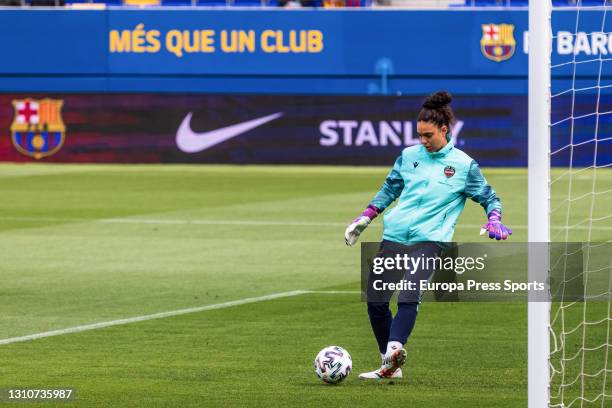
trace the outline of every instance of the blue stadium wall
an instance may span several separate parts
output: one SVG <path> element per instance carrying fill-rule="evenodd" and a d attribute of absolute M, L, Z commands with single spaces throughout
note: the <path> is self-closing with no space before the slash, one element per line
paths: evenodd
<path fill-rule="evenodd" d="M 0 34 L 3 38 L 0 71 L 0 130 L 0 160 L 99 161 L 145 162 L 391 164 L 402 146 L 415 144 L 413 120 L 423 95 L 444 88 L 455 94 L 459 123 L 455 130 L 456 143 L 485 165 L 526 166 L 528 32 L 527 10 L 480 10 L 468 9 L 437 11 L 359 10 L 182 9 L 131 10 L 119 9 L 97 10 L 0 10 Z M 553 122 L 574 115 L 593 112 L 599 97 L 601 113 L 612 110 L 607 84 L 612 76 L 612 67 L 595 54 L 612 54 L 612 38 L 592 35 L 593 31 L 612 32 L 612 27 L 603 27 L 600 11 L 580 12 L 578 35 L 574 35 L 577 15 L 571 10 L 554 13 L 553 93 L 571 88 L 587 88 L 572 101 L 572 93 L 557 97 L 553 105 Z M 196 152 L 177 150 L 178 129 L 191 111 L 193 119 L 186 124 L 191 131 L 201 132 L 272 115 L 280 115 L 236 139 Z M 16 133 L 17 104 L 47 98 L 61 100 L 65 131 L 60 135 L 35 126 Z M 574 156 L 575 163 L 593 164 L 595 125 L 602 134 L 611 130 L 608 115 L 591 115 L 574 122 L 574 143 L 585 140 L 584 151 Z M 553 150 L 569 143 L 569 122 L 556 127 Z M 605 143 L 597 150 L 599 155 L 612 154 Z M 124 154 L 133 149 L 161 154 Z M 114 127 L 105 126 L 100 116 L 116 122 Z M 492 34 L 497 42 L 488 41 Z"/>

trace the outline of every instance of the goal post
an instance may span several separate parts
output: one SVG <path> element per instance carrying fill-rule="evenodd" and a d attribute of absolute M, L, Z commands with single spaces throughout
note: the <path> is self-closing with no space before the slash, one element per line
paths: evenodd
<path fill-rule="evenodd" d="M 551 0 L 529 1 L 528 96 L 528 231 L 529 253 L 528 269 L 529 281 L 548 282 L 549 260 L 547 255 L 543 255 L 533 243 L 550 243 L 550 96 L 552 35 L 551 22 Z M 528 303 L 528 408 L 547 408 L 549 404 L 549 392 L 550 380 L 549 363 L 550 345 L 549 341 L 550 303 L 535 300 Z"/>

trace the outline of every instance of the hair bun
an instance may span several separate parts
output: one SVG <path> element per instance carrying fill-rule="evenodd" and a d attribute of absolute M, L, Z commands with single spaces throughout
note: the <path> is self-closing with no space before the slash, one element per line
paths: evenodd
<path fill-rule="evenodd" d="M 422 107 L 429 109 L 439 109 L 449 104 L 452 100 L 451 94 L 445 91 L 440 91 L 427 97 L 423 103 Z"/>

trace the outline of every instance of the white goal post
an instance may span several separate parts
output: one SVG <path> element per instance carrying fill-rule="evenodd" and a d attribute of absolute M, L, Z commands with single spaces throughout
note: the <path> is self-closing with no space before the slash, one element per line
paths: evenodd
<path fill-rule="evenodd" d="M 552 35 L 551 22 L 551 0 L 531 0 L 529 4 L 529 24 L 528 121 L 528 243 L 550 242 L 550 104 L 551 58 Z M 549 363 L 550 345 L 549 341 L 550 303 L 530 301 L 528 305 L 528 408 L 547 408 L 549 404 L 549 390 L 550 382 Z M 549 266 L 548 256 L 537 255 L 535 246 L 529 244 L 529 281 L 547 282 Z"/>

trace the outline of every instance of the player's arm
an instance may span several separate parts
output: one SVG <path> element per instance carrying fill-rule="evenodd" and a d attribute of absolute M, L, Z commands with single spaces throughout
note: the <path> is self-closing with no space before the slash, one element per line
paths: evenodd
<path fill-rule="evenodd" d="M 466 181 L 465 192 L 466 196 L 478 203 L 483 207 L 488 218 L 488 222 L 482 226 L 480 234 L 483 235 L 488 231 L 489 238 L 499 240 L 506 239 L 512 234 L 512 230 L 508 228 L 501 222 L 502 214 L 502 207 L 501 202 L 494 189 L 488 184 L 481 171 L 475 160 L 472 160 Z"/>
<path fill-rule="evenodd" d="M 350 223 L 345 232 L 345 241 L 347 245 L 351 246 L 356 243 L 360 235 L 374 218 L 383 211 L 400 196 L 404 187 L 404 181 L 401 175 L 400 171 L 402 164 L 402 155 L 400 155 L 396 161 L 393 167 L 387 176 L 381 188 L 360 216 L 355 219 Z"/>

